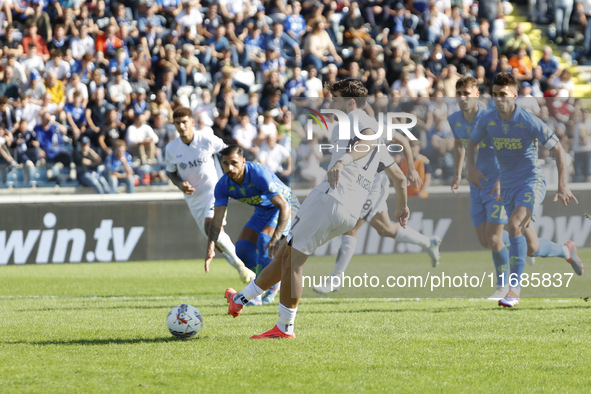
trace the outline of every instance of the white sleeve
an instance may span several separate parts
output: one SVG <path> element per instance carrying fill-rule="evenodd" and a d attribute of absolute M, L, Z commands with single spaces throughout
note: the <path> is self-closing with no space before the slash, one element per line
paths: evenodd
<path fill-rule="evenodd" d="M 159 138 L 157 134 L 156 134 L 151 126 L 147 125 L 146 125 L 149 137 L 153 139 L 154 143 L 158 143 L 159 142 Z"/>
<path fill-rule="evenodd" d="M 216 153 L 221 151 L 222 150 L 227 147 L 223 140 L 214 134 L 212 133 L 210 137 L 211 144 L 213 149 Z"/>

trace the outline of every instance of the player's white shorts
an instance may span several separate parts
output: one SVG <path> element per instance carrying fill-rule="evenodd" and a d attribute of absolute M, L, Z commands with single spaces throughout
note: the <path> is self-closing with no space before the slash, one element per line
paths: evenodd
<path fill-rule="evenodd" d="M 389 195 L 389 189 L 390 183 L 388 177 L 376 176 L 376 179 L 369 194 L 360 214 L 360 219 L 370 222 L 377 213 L 382 212 L 388 212 L 387 200 Z"/>
<path fill-rule="evenodd" d="M 312 255 L 318 247 L 335 237 L 343 234 L 352 229 L 357 222 L 357 218 L 350 213 L 345 207 L 332 197 L 320 191 L 313 190 L 306 198 L 300 208 L 298 213 L 293 221 L 291 229 L 287 237 L 288 244 L 295 249 L 307 255 Z"/>
<path fill-rule="evenodd" d="M 213 194 L 209 195 L 188 195 L 184 194 L 185 200 L 200 230 L 207 239 L 208 236 L 205 230 L 205 220 L 213 218 L 214 214 L 214 208 L 215 198 Z M 222 225 L 226 225 L 225 217 Z"/>

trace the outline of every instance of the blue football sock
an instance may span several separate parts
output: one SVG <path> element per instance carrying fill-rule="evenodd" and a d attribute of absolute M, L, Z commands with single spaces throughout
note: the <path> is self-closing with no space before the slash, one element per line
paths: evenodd
<path fill-rule="evenodd" d="M 537 252 L 533 255 L 536 257 L 559 257 L 566 258 L 563 246 L 546 239 L 540 237 L 539 242 L 539 247 Z"/>
<path fill-rule="evenodd" d="M 527 254 L 527 241 L 524 235 L 517 237 L 510 237 L 510 270 L 509 283 L 511 287 L 520 287 L 520 280 L 524 271 L 525 267 L 525 262 Z"/>
<path fill-rule="evenodd" d="M 510 245 L 509 235 L 508 231 L 504 230 L 502 232 L 502 240 L 504 245 Z"/>
<path fill-rule="evenodd" d="M 502 248 L 499 252 L 492 252 L 493 260 L 496 272 L 497 278 L 497 286 L 502 287 L 508 285 L 509 257 L 509 252 L 506 248 Z"/>
<path fill-rule="evenodd" d="M 247 268 L 254 270 L 256 266 L 257 262 L 257 246 L 250 241 L 246 240 L 242 240 L 235 243 L 236 255 L 240 258 Z"/>
<path fill-rule="evenodd" d="M 257 252 L 258 250 L 257 263 L 255 268 L 255 272 L 257 275 L 273 260 L 269 256 L 269 251 L 265 249 L 271 239 L 270 235 L 262 233 L 259 233 L 257 244 Z"/>

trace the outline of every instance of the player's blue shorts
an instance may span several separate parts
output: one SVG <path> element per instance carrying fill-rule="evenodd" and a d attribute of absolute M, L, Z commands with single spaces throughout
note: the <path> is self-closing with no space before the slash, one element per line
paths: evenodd
<path fill-rule="evenodd" d="M 516 187 L 504 189 L 501 190 L 502 200 L 506 210 L 507 216 L 511 216 L 516 207 L 520 206 L 524 206 L 528 208 L 532 211 L 532 220 L 536 221 L 536 214 L 545 197 L 546 191 L 546 185 L 544 177 L 538 177 L 533 181 L 527 182 L 524 184 Z"/>
<path fill-rule="evenodd" d="M 280 210 L 276 207 L 266 208 L 256 206 L 253 215 L 245 225 L 245 227 L 248 227 L 260 233 L 266 226 L 277 227 Z M 287 202 L 291 204 L 291 209 L 292 213 L 282 235 L 286 236 L 291 228 L 291 221 L 299 209 L 299 200 L 294 195 L 291 201 Z"/>
<path fill-rule="evenodd" d="M 496 201 L 495 197 L 491 197 L 491 188 L 480 189 L 471 185 L 470 191 L 471 207 L 470 212 L 474 227 L 477 227 L 487 222 L 499 224 L 507 224 L 507 215 L 502 202 Z"/>

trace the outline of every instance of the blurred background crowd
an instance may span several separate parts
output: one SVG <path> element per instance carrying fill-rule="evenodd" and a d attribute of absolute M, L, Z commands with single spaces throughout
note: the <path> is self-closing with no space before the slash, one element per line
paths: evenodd
<path fill-rule="evenodd" d="M 493 0 L 265 0 L 89 0 L 0 0 L 0 187 L 83 186 L 77 189 L 106 193 L 135 190 L 136 186 L 168 184 L 163 161 L 164 146 L 176 136 L 171 113 L 178 105 L 192 108 L 198 132 L 213 132 L 228 143 L 235 142 L 244 148 L 249 159 L 260 161 L 296 187 L 312 187 L 322 179 L 328 160 L 313 145 L 328 138 L 319 131 L 310 142 L 305 137 L 306 115 L 290 105 L 294 98 L 325 98 L 325 83 L 351 77 L 364 81 L 376 106 L 414 111 L 419 121 L 415 134 L 421 141 L 413 147 L 417 164 L 431 183 L 447 184 L 453 175 L 453 137 L 446 117 L 453 107 L 456 79 L 471 74 L 479 80 L 483 105 L 490 105 L 490 82 L 497 72 L 512 72 L 520 82 L 520 103 L 553 126 L 571 157 L 570 173 L 574 182 L 588 181 L 591 155 L 591 122 L 586 99 L 574 97 L 591 93 L 585 86 L 583 66 L 591 55 L 591 0 L 530 0 L 528 4 Z M 540 156 L 551 182 L 556 179 L 548 152 L 540 149 Z M 427 197 L 426 189 L 415 194 Z"/>

